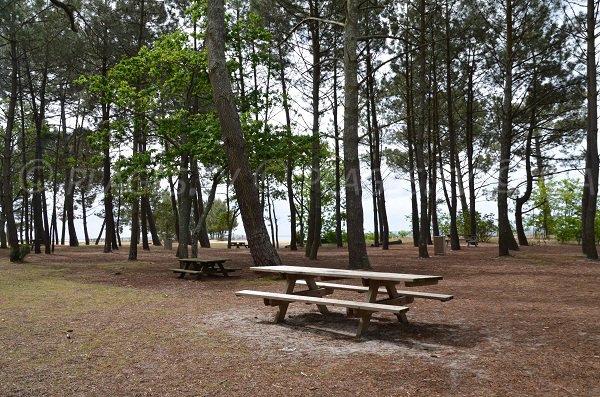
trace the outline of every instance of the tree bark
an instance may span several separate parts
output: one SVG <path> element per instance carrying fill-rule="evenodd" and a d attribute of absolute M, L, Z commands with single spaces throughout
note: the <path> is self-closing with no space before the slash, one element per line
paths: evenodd
<path fill-rule="evenodd" d="M 457 151 L 457 139 L 454 120 L 454 111 L 452 70 L 452 52 L 450 36 L 450 13 L 447 1 L 445 7 L 446 47 L 446 80 L 447 102 L 449 150 L 450 168 L 450 204 L 449 208 L 450 222 L 450 244 L 452 250 L 460 250 L 460 240 L 457 225 L 457 196 L 456 181 L 457 173 L 455 160 Z"/>
<path fill-rule="evenodd" d="M 414 131 L 415 127 L 413 109 L 413 89 L 411 69 L 412 64 L 409 53 L 407 50 L 405 58 L 406 88 L 407 95 L 406 118 L 406 137 L 408 149 L 408 171 L 410 180 L 411 194 L 411 218 L 413 245 L 418 248 L 419 234 L 419 210 L 417 196 L 415 173 L 414 150 Z"/>
<path fill-rule="evenodd" d="M 317 19 L 309 21 L 311 38 L 312 52 L 312 133 L 311 160 L 311 177 L 309 207 L 309 216 L 308 227 L 305 250 L 305 255 L 312 260 L 316 260 L 320 243 L 321 228 L 322 224 L 321 213 L 321 148 L 319 124 L 320 114 L 321 58 L 320 35 L 320 23 Z M 310 14 L 312 18 L 319 18 L 318 5 L 318 0 L 309 0 Z"/>
<path fill-rule="evenodd" d="M 425 168 L 424 151 L 425 128 L 427 119 L 426 98 L 427 85 L 426 82 L 426 51 L 427 46 L 426 29 L 426 11 L 425 0 L 419 0 L 420 37 L 419 40 L 420 43 L 417 55 L 418 59 L 418 63 L 419 75 L 417 87 L 417 101 L 418 121 L 414 141 L 415 151 L 414 151 L 416 163 L 420 197 L 420 218 L 418 247 L 420 258 L 429 258 L 427 243 L 429 232 L 428 203 L 427 190 L 427 171 Z"/>
<path fill-rule="evenodd" d="M 294 160 L 293 155 L 291 152 L 286 159 L 286 184 L 290 217 L 290 250 L 296 251 L 298 246 L 297 242 L 296 219 L 296 210 L 294 202 L 293 180 Z M 285 61 L 281 44 L 278 47 L 278 52 L 280 68 L 280 79 L 282 90 L 282 104 L 284 109 L 286 120 L 286 134 L 291 144 L 292 138 L 292 124 L 291 120 L 290 109 L 285 71 Z"/>
<path fill-rule="evenodd" d="M 597 248 L 595 244 L 595 220 L 597 209 L 599 170 L 598 145 L 597 142 L 598 136 L 597 115 L 597 79 L 595 37 L 596 17 L 595 0 L 587 0 L 587 100 L 588 104 L 587 108 L 588 118 L 586 147 L 586 168 L 583 191 L 582 204 L 582 250 L 588 259 L 598 259 L 598 255 Z"/>
<path fill-rule="evenodd" d="M 244 141 L 240 119 L 236 109 L 234 96 L 229 78 L 225 55 L 225 28 L 223 0 L 208 0 L 208 25 L 206 35 L 206 43 L 208 51 L 208 63 L 209 77 L 213 92 L 213 97 L 219 117 L 228 164 L 231 174 L 237 176 L 233 181 L 251 254 L 256 265 L 282 265 L 281 260 L 275 248 L 270 244 L 259 200 L 258 191 L 251 174 L 249 160 Z"/>
<path fill-rule="evenodd" d="M 529 126 L 526 139 L 525 152 L 526 184 L 525 190 L 522 196 L 517 197 L 515 205 L 515 224 L 519 245 L 528 246 L 528 240 L 525 233 L 525 229 L 523 223 L 523 208 L 524 206 L 530 198 L 533 190 L 533 177 L 531 163 L 532 142 L 537 122 L 537 98 L 538 82 L 535 59 L 535 55 L 533 55 L 534 74 L 533 77 L 531 98 L 530 100 L 531 104 Z"/>
<path fill-rule="evenodd" d="M 505 70 L 504 93 L 502 112 L 502 130 L 500 140 L 500 156 L 498 186 L 498 215 L 499 237 L 499 256 L 506 256 L 510 255 L 510 249 L 515 247 L 514 238 L 508 215 L 508 183 L 512 141 L 512 86 L 513 44 L 512 11 L 512 0 L 508 0 L 506 14 L 506 47 Z"/>
<path fill-rule="evenodd" d="M 71 152 L 69 148 L 69 138 L 67 132 L 65 107 L 66 95 L 66 89 L 65 89 L 61 98 L 61 117 L 63 140 L 63 155 L 65 166 L 65 179 L 64 188 L 65 192 L 64 205 L 64 214 L 66 217 L 66 221 L 69 234 L 69 246 L 79 246 L 79 243 L 74 222 L 74 192 L 75 188 L 74 179 L 74 172 L 71 159 Z M 72 139 L 76 139 L 74 136 Z"/>
<path fill-rule="evenodd" d="M 475 188 L 474 155 L 474 112 L 473 108 L 474 104 L 474 97 L 473 78 L 475 71 L 475 59 L 473 54 L 472 62 L 468 67 L 467 99 L 466 122 L 466 137 L 467 159 L 468 186 L 469 192 L 469 208 L 470 235 L 478 236 Z M 460 180 L 462 181 L 462 175 L 459 175 Z"/>
<path fill-rule="evenodd" d="M 357 78 L 358 66 L 357 45 L 358 23 L 358 0 L 346 0 L 346 19 L 344 28 L 344 122 L 343 143 L 347 220 L 347 233 L 349 257 L 349 269 L 366 269 L 370 268 L 364 235 L 364 216 L 362 204 L 362 185 L 360 169 L 358 125 L 359 117 L 358 94 L 358 82 Z"/>
<path fill-rule="evenodd" d="M 11 38 L 10 43 L 11 73 L 11 86 L 8 110 L 6 117 L 6 126 L 3 139 L 4 143 L 2 151 L 2 184 L 1 188 L 2 198 L 2 212 L 6 218 L 7 240 L 12 249 L 18 249 L 19 242 L 16 224 L 14 217 L 13 196 L 12 171 L 11 163 L 12 155 L 12 140 L 16 108 L 18 97 L 18 70 L 17 43 L 16 39 Z"/>
<path fill-rule="evenodd" d="M 340 145 L 340 134 L 338 122 L 338 62 L 337 57 L 334 57 L 333 64 L 333 98 L 332 111 L 334 134 L 335 166 L 335 223 L 336 227 L 335 231 L 336 235 L 336 246 L 339 248 L 343 247 L 342 217 L 341 210 L 341 168 Z M 336 36 L 336 46 L 337 44 L 337 34 Z"/>
<path fill-rule="evenodd" d="M 190 243 L 190 221 L 192 200 L 191 199 L 192 191 L 191 193 L 189 170 L 188 168 L 190 163 L 188 154 L 182 153 L 181 155 L 179 172 L 177 193 L 178 195 L 178 223 L 179 227 L 178 240 L 178 249 L 177 254 L 179 258 L 187 258 L 189 255 L 188 250 L 188 246 Z"/>

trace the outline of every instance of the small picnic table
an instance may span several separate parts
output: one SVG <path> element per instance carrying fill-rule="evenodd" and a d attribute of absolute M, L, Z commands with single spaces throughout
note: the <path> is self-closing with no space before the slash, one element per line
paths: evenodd
<path fill-rule="evenodd" d="M 239 249 L 241 247 L 248 248 L 248 244 L 245 242 L 235 241 L 237 242 L 231 242 L 231 247 L 235 247 L 234 246 Z"/>
<path fill-rule="evenodd" d="M 180 268 L 170 269 L 176 273 L 180 273 L 179 277 L 182 278 L 187 274 L 197 275 L 197 277 L 217 274 L 221 274 L 226 277 L 228 277 L 230 272 L 234 272 L 241 269 L 225 268 L 223 264 L 230 259 L 218 258 L 179 258 Z"/>
<path fill-rule="evenodd" d="M 265 305 L 278 306 L 275 322 L 283 322 L 289 303 L 298 302 L 317 305 L 318 310 L 322 313 L 328 313 L 327 305 L 345 307 L 349 316 L 360 318 L 356 336 L 360 337 L 367 330 L 372 313 L 380 311 L 393 313 L 397 316 L 398 320 L 404 323 L 408 322 L 405 313 L 409 309 L 403 305 L 413 302 L 414 298 L 434 299 L 444 301 L 452 300 L 452 295 L 438 294 L 416 291 L 397 290 L 397 284 L 403 282 L 406 287 L 424 286 L 437 284 L 443 277 L 437 276 L 354 270 L 293 266 L 264 266 L 260 267 L 251 267 L 250 270 L 263 273 L 275 273 L 281 275 L 286 281 L 283 293 L 275 293 L 260 291 L 244 290 L 235 292 L 239 296 L 250 296 L 263 298 Z M 335 289 L 348 290 L 357 292 L 366 293 L 366 300 L 361 301 L 333 299 L 322 297 L 333 293 Z M 342 279 L 360 279 L 362 285 L 340 284 L 327 282 Z M 305 286 L 309 289 L 294 291 L 297 285 Z M 377 299 L 378 294 L 387 295 L 382 299 Z"/>

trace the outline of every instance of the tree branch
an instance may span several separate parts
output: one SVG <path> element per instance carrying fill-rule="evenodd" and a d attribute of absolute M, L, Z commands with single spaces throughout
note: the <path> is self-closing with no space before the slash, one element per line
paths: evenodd
<path fill-rule="evenodd" d="M 68 17 L 70 22 L 72 32 L 77 32 L 77 27 L 75 23 L 75 19 L 74 14 L 76 10 L 75 9 L 72 5 L 64 3 L 58 0 L 50 0 L 51 3 L 55 5 L 55 6 L 64 10 Z"/>

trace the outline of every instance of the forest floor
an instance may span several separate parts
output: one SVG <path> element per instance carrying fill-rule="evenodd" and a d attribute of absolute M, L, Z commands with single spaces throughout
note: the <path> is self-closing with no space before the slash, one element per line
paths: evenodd
<path fill-rule="evenodd" d="M 138 262 L 127 262 L 127 249 L 105 255 L 99 246 L 74 248 L 58 247 L 53 255 L 29 255 L 24 264 L 10 264 L 4 251 L 0 260 L 0 396 L 442 396 L 600 396 L 600 263 L 585 260 L 577 246 L 547 245 L 525 247 L 510 257 L 498 258 L 496 244 L 483 244 L 427 259 L 418 259 L 415 247 L 395 244 L 389 251 L 368 248 L 372 266 L 377 271 L 441 275 L 445 280 L 424 290 L 455 295 L 450 302 L 419 300 L 410 305 L 408 326 L 397 322 L 392 315 L 376 314 L 363 340 L 353 338 L 358 320 L 345 318 L 340 309 L 331 308 L 339 314 L 323 316 L 310 306 L 292 303 L 285 324 L 273 324 L 275 308 L 264 306 L 259 299 L 237 298 L 233 292 L 240 289 L 282 290 L 283 281 L 261 277 L 246 269 L 252 265 L 248 249 L 202 249 L 201 255 L 230 258 L 232 266 L 244 269 L 231 278 L 180 279 L 168 269 L 178 266 L 173 252 L 154 247 L 151 252 L 140 252 Z M 317 261 L 308 261 L 301 252 L 280 251 L 284 264 L 344 268 L 348 263 L 345 249 L 322 247 Z"/>

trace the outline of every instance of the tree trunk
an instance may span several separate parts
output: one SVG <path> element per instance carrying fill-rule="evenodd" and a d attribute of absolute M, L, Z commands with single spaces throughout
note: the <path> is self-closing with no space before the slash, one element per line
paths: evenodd
<path fill-rule="evenodd" d="M 427 243 L 429 232 L 427 185 L 427 170 L 425 169 L 424 150 L 425 131 L 427 118 L 426 99 L 427 84 L 426 81 L 426 61 L 427 49 L 425 4 L 425 0 L 419 0 L 420 37 L 419 39 L 420 45 L 417 53 L 419 74 L 417 89 L 417 101 L 416 106 L 418 110 L 417 127 L 415 131 L 415 156 L 420 197 L 420 225 L 418 245 L 420 258 L 429 258 Z"/>
<path fill-rule="evenodd" d="M 219 169 L 213 176 L 212 184 L 210 192 L 205 205 L 202 207 L 202 211 L 199 215 L 193 232 L 193 236 L 194 240 L 198 240 L 201 234 L 206 234 L 208 238 L 206 227 L 206 220 L 211 209 L 214 203 L 215 198 L 217 189 L 219 184 L 221 180 L 221 176 L 224 169 Z M 227 205 L 229 206 L 229 197 L 227 193 Z M 227 183 L 227 192 L 230 186 Z M 209 241 L 208 248 L 211 246 Z"/>
<path fill-rule="evenodd" d="M 290 217 L 290 249 L 293 251 L 297 251 L 296 210 L 294 202 L 293 179 L 294 161 L 293 155 L 291 152 L 286 159 L 286 184 Z M 292 125 L 288 97 L 287 84 L 285 74 L 285 61 L 281 44 L 279 44 L 278 51 L 280 70 L 280 79 L 282 90 L 282 104 L 284 109 L 286 120 L 286 134 L 291 145 L 292 139 Z"/>
<path fill-rule="evenodd" d="M 70 161 L 71 152 L 69 148 L 69 141 L 67 131 L 65 106 L 66 94 L 66 90 L 65 88 L 61 101 L 61 111 L 62 133 L 64 138 L 63 145 L 63 153 L 65 168 L 65 180 L 64 187 L 65 191 L 64 206 L 64 214 L 66 217 L 66 221 L 69 234 L 69 246 L 79 246 L 79 243 L 74 222 L 74 192 L 75 188 L 74 179 L 74 170 L 72 167 L 72 161 Z M 63 217 L 63 226 L 65 222 Z M 74 136 L 72 139 L 76 139 Z M 64 236 L 62 240 L 64 241 Z"/>
<path fill-rule="evenodd" d="M 510 250 L 513 246 L 514 237 L 508 215 L 508 183 L 512 141 L 512 82 L 513 46 L 512 23 L 512 0 L 507 0 L 506 21 L 507 26 L 506 37 L 506 50 L 505 69 L 504 96 L 502 110 L 502 130 L 500 140 L 500 166 L 498 182 L 498 216 L 499 238 L 499 256 L 506 256 L 510 255 Z"/>
<path fill-rule="evenodd" d="M 175 226 L 176 238 L 179 242 L 179 213 L 177 201 L 177 196 L 175 192 L 175 188 L 173 180 L 171 175 L 169 175 L 168 180 L 170 193 L 171 209 L 172 207 L 173 216 L 175 220 Z"/>
<path fill-rule="evenodd" d="M 408 50 L 405 57 L 406 83 L 407 90 L 406 123 L 406 129 L 408 152 L 408 162 L 411 193 L 411 218 L 413 245 L 418 248 L 419 234 L 419 213 L 417 195 L 415 173 L 414 150 L 414 128 L 413 101 L 412 96 L 413 88 L 411 71 L 412 62 L 410 62 L 410 56 Z"/>
<path fill-rule="evenodd" d="M 335 208 L 336 240 L 336 246 L 339 248 L 343 247 L 342 217 L 341 212 L 341 168 L 340 145 L 340 134 L 338 122 L 338 74 L 337 57 L 334 57 L 333 64 L 333 103 L 332 107 L 333 117 L 334 138 L 335 161 Z M 337 43 L 337 35 L 336 37 L 336 45 Z"/>
<path fill-rule="evenodd" d="M 146 216 L 148 224 L 148 228 L 153 242 L 153 246 L 162 246 L 157 230 L 155 218 L 153 214 L 152 208 L 148 197 L 147 195 L 142 198 L 142 203 L 146 210 Z"/>
<path fill-rule="evenodd" d="M 598 259 L 598 254 L 595 242 L 595 220 L 597 209 L 598 186 L 599 178 L 598 138 L 597 113 L 597 79 L 595 37 L 596 17 L 595 0 L 587 0 L 587 99 L 588 105 L 587 107 L 588 117 L 586 148 L 586 168 L 583 191 L 582 204 L 582 250 L 588 259 Z"/>
<path fill-rule="evenodd" d="M 446 84 L 448 123 L 449 154 L 450 164 L 450 204 L 449 208 L 450 222 L 450 241 L 452 250 L 460 250 L 460 239 L 457 226 L 457 212 L 456 165 L 455 160 L 457 152 L 457 139 L 454 120 L 454 111 L 452 70 L 452 53 L 450 35 L 450 15 L 448 1 L 445 5 L 446 47 Z"/>
<path fill-rule="evenodd" d="M 3 212 L 0 212 L 0 249 L 7 249 L 8 247 L 7 242 L 7 235 L 5 230 L 6 224 L 6 218 Z"/>
<path fill-rule="evenodd" d="M 525 229 L 523 223 L 523 207 L 530 198 L 533 190 L 533 177 L 531 163 L 531 156 L 533 135 L 536 128 L 537 118 L 537 98 L 538 82 L 535 59 L 535 53 L 532 58 L 534 67 L 531 98 L 529 127 L 526 139 L 525 154 L 526 180 L 526 185 L 525 190 L 522 196 L 517 197 L 515 205 L 515 222 L 519 245 L 528 246 L 528 241 L 525 233 Z"/>
<path fill-rule="evenodd" d="M 82 214 L 82 221 L 84 233 L 85 245 L 90 245 L 90 240 L 88 232 L 87 221 L 87 214 L 86 205 L 85 190 L 81 188 L 81 192 Z M 104 223 L 103 221 L 102 229 L 104 229 Z M 102 233 L 101 231 L 100 234 Z"/>
<path fill-rule="evenodd" d="M 320 243 L 321 228 L 322 224 L 321 213 L 321 154 L 321 146 L 319 125 L 320 113 L 321 58 L 320 35 L 320 22 L 316 20 L 309 21 L 312 49 L 312 136 L 311 159 L 311 180 L 310 189 L 308 230 L 306 239 L 305 254 L 310 260 L 316 260 Z M 320 18 L 318 10 L 319 2 L 316 0 L 309 0 L 311 18 Z"/>
<path fill-rule="evenodd" d="M 473 112 L 474 99 L 473 78 L 475 71 L 475 58 L 473 54 L 471 63 L 468 68 L 467 98 L 466 131 L 467 163 L 469 198 L 469 207 L 470 235 L 478 236 L 475 188 L 474 155 L 474 110 Z M 462 182 L 462 175 L 459 176 Z"/>
<path fill-rule="evenodd" d="M 190 162 L 188 154 L 181 154 L 177 193 L 178 195 L 179 209 L 178 214 L 179 232 L 178 249 L 177 254 L 179 258 L 187 258 L 189 255 L 188 250 L 188 246 L 190 243 L 190 221 L 192 200 L 191 199 L 192 192 L 191 192 L 189 172 L 188 166 Z"/>
<path fill-rule="evenodd" d="M 231 174 L 239 176 L 233 181 L 251 254 L 256 265 L 281 265 L 281 260 L 275 248 L 271 245 L 262 214 L 257 188 L 253 181 L 247 153 L 245 146 L 240 119 L 235 105 L 235 101 L 229 78 L 225 55 L 225 28 L 223 0 L 208 0 L 208 25 L 206 35 L 206 44 L 208 51 L 208 66 L 210 82 L 213 89 L 213 96 L 219 117 L 228 164 Z"/>
<path fill-rule="evenodd" d="M 105 231 L 104 252 L 109 253 L 114 249 L 118 249 L 115 233 L 115 225 L 113 211 L 113 199 L 111 173 L 111 163 L 110 148 L 111 144 L 110 123 L 110 105 L 106 99 L 102 105 L 102 117 L 100 127 L 103 134 L 102 150 L 103 158 L 103 179 L 104 193 Z M 107 76 L 108 70 L 107 60 L 104 58 L 102 68 L 102 76 Z"/>
<path fill-rule="evenodd" d="M 18 98 L 18 80 L 17 76 L 19 65 L 18 66 L 17 44 L 16 39 L 11 38 L 10 43 L 11 73 L 11 87 L 8 110 L 6 117 L 6 127 L 4 133 L 4 144 L 2 150 L 2 184 L 1 188 L 2 198 L 2 212 L 6 218 L 7 240 L 12 249 L 18 250 L 19 246 L 18 233 L 14 216 L 13 197 L 12 170 L 12 138 L 14 125 L 16 106 Z"/>
<path fill-rule="evenodd" d="M 371 122 L 371 115 L 372 111 L 370 97 L 370 85 L 369 78 L 367 78 L 367 99 L 366 103 L 367 111 L 367 131 L 369 154 L 369 161 L 371 181 L 371 192 L 373 227 L 373 247 L 380 247 L 379 236 L 378 208 L 377 204 L 376 189 L 374 173 L 374 147 L 373 128 Z M 369 75 L 369 62 L 367 61 L 367 75 Z M 369 58 L 368 51 L 369 46 L 367 42 L 367 59 Z"/>
<path fill-rule="evenodd" d="M 346 19 L 344 27 L 344 73 L 345 77 L 344 84 L 344 130 L 343 134 L 345 185 L 347 217 L 347 233 L 349 257 L 349 269 L 366 269 L 370 268 L 364 235 L 364 217 L 362 203 L 362 192 L 360 168 L 358 127 L 359 117 L 358 94 L 358 82 L 357 77 L 358 67 L 357 46 L 358 24 L 358 0 L 346 0 Z"/>

